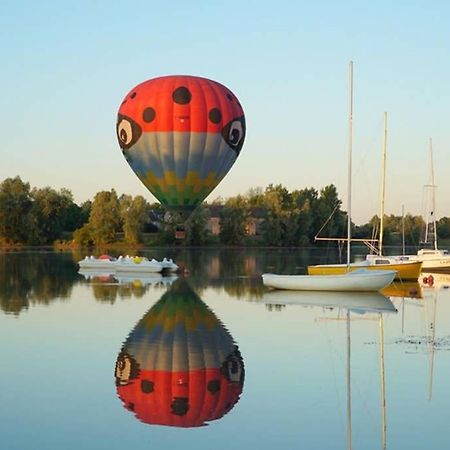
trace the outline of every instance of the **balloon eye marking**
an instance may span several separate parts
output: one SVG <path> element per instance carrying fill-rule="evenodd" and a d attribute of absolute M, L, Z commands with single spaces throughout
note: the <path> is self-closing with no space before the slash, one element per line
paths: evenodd
<path fill-rule="evenodd" d="M 154 108 L 150 107 L 148 107 L 144 109 L 143 114 L 143 120 L 148 123 L 152 122 L 155 119 L 156 115 Z"/>
<path fill-rule="evenodd" d="M 131 124 L 128 120 L 124 119 L 122 119 L 119 123 L 117 128 L 119 140 L 123 145 L 127 145 L 131 142 L 132 138 L 132 128 Z"/>
<path fill-rule="evenodd" d="M 209 117 L 210 121 L 216 124 L 220 123 L 222 119 L 222 115 L 220 110 L 218 108 L 214 108 L 209 111 Z"/>
<path fill-rule="evenodd" d="M 136 96 L 137 95 L 136 92 L 133 92 L 130 96 L 131 99 L 134 99 Z"/>
<path fill-rule="evenodd" d="M 184 104 L 188 104 L 191 100 L 192 95 L 191 94 L 188 88 L 184 87 L 185 86 L 181 86 L 174 90 L 172 94 L 172 98 L 175 103 L 183 105 Z"/>
<path fill-rule="evenodd" d="M 236 120 L 231 124 L 229 134 L 229 143 L 234 146 L 238 145 L 243 135 L 243 131 L 241 122 Z"/>
<path fill-rule="evenodd" d="M 227 98 L 231 101 L 233 101 L 233 96 L 229 93 L 225 95 L 227 96 Z"/>
<path fill-rule="evenodd" d="M 244 143 L 245 135 L 245 120 L 244 116 L 240 116 L 242 117 L 235 118 L 223 126 L 221 133 L 223 138 L 225 141 L 238 156 Z"/>
<path fill-rule="evenodd" d="M 141 127 L 134 121 L 130 118 L 123 116 L 119 114 L 117 123 L 116 128 L 116 132 L 120 147 L 122 148 L 122 150 L 128 149 L 134 145 L 139 139 L 142 133 Z"/>

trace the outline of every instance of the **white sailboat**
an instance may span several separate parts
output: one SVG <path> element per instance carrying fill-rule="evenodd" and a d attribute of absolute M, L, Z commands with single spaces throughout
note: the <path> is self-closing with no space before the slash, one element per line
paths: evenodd
<path fill-rule="evenodd" d="M 384 135 L 382 153 L 381 187 L 380 220 L 380 228 L 379 233 L 378 248 L 376 253 L 367 255 L 366 260 L 371 265 L 377 266 L 381 265 L 391 267 L 397 271 L 397 275 L 396 278 L 403 281 L 410 280 L 416 280 L 419 278 L 422 264 L 418 261 L 413 261 L 402 256 L 389 256 L 383 255 L 384 220 L 385 210 L 386 159 L 387 151 L 387 112 L 384 112 Z"/>
<path fill-rule="evenodd" d="M 395 277 L 397 272 L 394 270 L 370 270 L 363 268 L 354 271 L 350 271 L 351 240 L 351 193 L 352 171 L 352 147 L 353 125 L 353 61 L 350 61 L 349 68 L 350 99 L 349 100 L 349 134 L 348 157 L 348 200 L 347 241 L 347 272 L 343 274 L 309 275 L 280 275 L 267 273 L 262 275 L 264 285 L 276 289 L 299 290 L 330 291 L 377 291 L 385 287 L 391 283 Z"/>
<path fill-rule="evenodd" d="M 385 190 L 386 158 L 387 136 L 387 114 L 385 111 L 384 116 L 384 136 L 382 150 L 381 179 L 380 212 L 380 223 L 379 238 L 375 240 L 371 241 L 367 239 L 362 240 L 371 252 L 364 261 L 359 262 L 355 262 L 350 265 L 350 270 L 355 270 L 362 267 L 372 270 L 397 270 L 396 279 L 403 281 L 412 280 L 417 280 L 420 274 L 421 268 L 421 263 L 417 261 L 412 261 L 407 258 L 400 256 L 387 256 L 382 254 L 383 246 L 384 218 Z M 345 264 L 323 264 L 319 265 L 308 266 L 308 273 L 312 275 L 339 274 L 347 272 Z M 320 238 L 320 240 L 327 240 L 327 238 Z"/>
<path fill-rule="evenodd" d="M 444 271 L 450 271 L 450 255 L 448 251 L 438 248 L 437 235 L 435 203 L 435 191 L 436 187 L 434 177 L 434 169 L 432 143 L 431 137 L 429 141 L 431 176 L 431 183 L 424 187 L 431 190 L 431 212 L 429 206 L 429 196 L 427 196 L 427 209 L 424 241 L 424 245 L 429 246 L 431 243 L 431 248 L 423 248 L 417 251 L 417 255 L 409 256 L 409 260 L 422 262 L 422 269 L 427 272 Z"/>

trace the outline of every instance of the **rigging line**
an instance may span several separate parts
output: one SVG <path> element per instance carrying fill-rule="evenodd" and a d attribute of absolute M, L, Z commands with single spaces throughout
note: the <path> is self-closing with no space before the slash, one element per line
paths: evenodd
<path fill-rule="evenodd" d="M 331 219 L 334 214 L 339 206 L 340 206 L 340 203 L 338 202 L 332 212 L 327 219 L 323 225 L 317 233 L 316 232 L 315 238 L 319 236 L 320 232 L 324 229 L 327 224 Z"/>

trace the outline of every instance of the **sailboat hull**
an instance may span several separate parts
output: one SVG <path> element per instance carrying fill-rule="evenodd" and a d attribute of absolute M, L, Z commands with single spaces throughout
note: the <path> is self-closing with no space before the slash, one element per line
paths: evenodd
<path fill-rule="evenodd" d="M 355 265 L 350 265 L 350 272 L 362 268 L 369 270 L 382 271 L 396 271 L 395 279 L 404 281 L 407 280 L 413 280 L 417 281 L 420 275 L 421 269 L 421 262 L 404 262 L 406 263 L 392 264 L 387 264 L 365 265 L 361 266 Z M 318 265 L 308 266 L 307 270 L 309 275 L 319 276 L 320 275 L 334 275 L 345 274 L 347 271 L 347 265 L 343 264 L 337 264 L 333 265 Z"/>
<path fill-rule="evenodd" d="M 369 271 L 362 269 L 343 274 L 331 275 L 288 275 L 266 274 L 262 275 L 264 285 L 276 289 L 295 290 L 318 291 L 353 291 L 357 292 L 372 291 L 378 291 L 389 285 L 394 279 L 396 271 Z"/>
<path fill-rule="evenodd" d="M 417 255 L 409 256 L 409 261 L 418 261 L 422 262 L 422 270 L 429 271 L 450 271 L 450 255 L 443 250 L 419 250 Z"/>

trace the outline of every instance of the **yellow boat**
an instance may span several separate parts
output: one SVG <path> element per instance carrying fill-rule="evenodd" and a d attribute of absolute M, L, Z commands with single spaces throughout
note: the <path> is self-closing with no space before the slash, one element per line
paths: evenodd
<path fill-rule="evenodd" d="M 420 275 L 422 263 L 420 262 L 399 261 L 397 262 L 389 261 L 390 258 L 382 257 L 378 260 L 374 260 L 373 262 L 366 261 L 359 263 L 354 263 L 349 266 L 349 270 L 351 271 L 363 268 L 371 270 L 393 270 L 397 271 L 396 280 L 406 281 L 407 280 L 412 280 L 417 281 Z M 346 264 L 326 264 L 324 265 L 318 265 L 308 266 L 308 275 L 334 275 L 347 273 L 348 269 Z"/>

